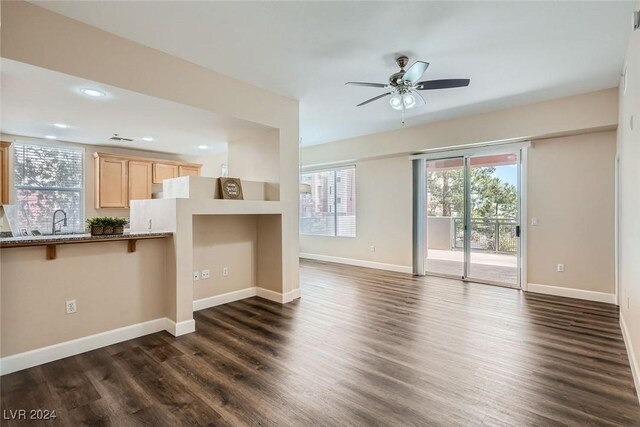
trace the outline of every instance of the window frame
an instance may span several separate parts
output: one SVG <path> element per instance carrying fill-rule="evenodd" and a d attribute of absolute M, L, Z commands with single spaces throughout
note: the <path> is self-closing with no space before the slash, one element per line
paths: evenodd
<path fill-rule="evenodd" d="M 327 172 L 333 172 L 333 210 L 333 217 L 334 227 L 333 234 L 318 234 L 302 232 L 299 226 L 299 234 L 306 236 L 326 237 L 335 238 L 349 238 L 353 239 L 357 237 L 357 194 L 356 196 L 357 187 L 356 183 L 357 179 L 357 168 L 355 164 L 346 164 L 338 166 L 318 168 L 302 169 L 300 172 L 299 183 L 301 183 L 301 177 L 305 174 L 309 174 Z M 337 188 L 338 182 L 338 176 L 337 172 L 352 169 L 354 174 L 353 186 L 354 210 L 354 232 L 352 236 L 342 235 L 338 235 L 338 208 L 337 210 L 338 194 Z M 300 208 L 301 199 L 299 195 L 299 206 Z"/>
<path fill-rule="evenodd" d="M 81 187 L 79 191 L 80 195 L 79 200 L 80 206 L 79 210 L 80 214 L 79 221 L 79 231 L 85 230 L 86 208 L 86 180 L 88 163 L 86 157 L 86 148 L 80 145 L 57 142 L 51 142 L 17 139 L 12 142 L 10 147 L 9 158 L 10 162 L 9 167 L 10 172 L 11 200 L 14 205 L 18 203 L 18 189 L 70 192 L 75 192 L 79 190 L 75 189 L 56 187 L 40 187 L 20 186 L 16 185 L 15 174 L 15 151 L 17 145 L 35 146 L 37 147 L 67 149 L 76 150 L 80 152 L 82 160 L 81 175 Z"/>

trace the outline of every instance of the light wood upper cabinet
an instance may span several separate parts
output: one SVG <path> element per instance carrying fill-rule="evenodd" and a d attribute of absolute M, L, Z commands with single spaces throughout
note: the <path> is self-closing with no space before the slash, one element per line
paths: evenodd
<path fill-rule="evenodd" d="M 198 164 L 120 155 L 104 153 L 94 153 L 95 165 L 95 208 L 129 208 L 131 200 L 152 199 L 152 185 L 156 183 L 162 183 L 162 180 L 183 176 L 198 176 L 202 165 Z"/>
<path fill-rule="evenodd" d="M 9 204 L 9 149 L 10 143 L 6 142 L 0 142 L 0 205 Z"/>
<path fill-rule="evenodd" d="M 169 179 L 173 178 L 178 177 L 179 166 L 174 164 L 154 163 L 153 166 L 153 183 L 157 184 L 161 184 L 164 179 Z"/>
<path fill-rule="evenodd" d="M 124 208 L 128 206 L 128 160 L 119 158 L 100 157 L 102 158 L 96 158 L 97 181 L 96 179 L 95 208 Z"/>
<path fill-rule="evenodd" d="M 179 166 L 179 175 L 180 177 L 185 176 L 200 176 L 200 167 L 190 166 L 181 166 L 183 165 Z"/>
<path fill-rule="evenodd" d="M 129 200 L 152 199 L 152 163 L 133 160 L 128 160 L 128 167 L 129 191 Z"/>

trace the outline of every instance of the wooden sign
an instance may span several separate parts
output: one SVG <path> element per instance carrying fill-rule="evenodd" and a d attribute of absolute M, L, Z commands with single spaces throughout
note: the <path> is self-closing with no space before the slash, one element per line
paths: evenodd
<path fill-rule="evenodd" d="M 222 196 L 222 199 L 243 200 L 243 195 L 242 191 L 241 182 L 239 178 L 234 178 L 223 177 L 219 178 L 220 192 Z"/>

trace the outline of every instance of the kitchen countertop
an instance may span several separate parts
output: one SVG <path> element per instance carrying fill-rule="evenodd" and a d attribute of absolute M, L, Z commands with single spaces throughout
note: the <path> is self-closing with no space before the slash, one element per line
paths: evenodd
<path fill-rule="evenodd" d="M 120 235 L 103 235 L 93 236 L 89 233 L 83 234 L 63 234 L 53 235 L 31 236 L 25 236 L 4 238 L 0 238 L 0 247 L 16 247 L 25 246 L 48 245 L 71 243 L 97 242 L 101 240 L 107 241 L 161 238 L 170 236 L 174 233 L 166 231 L 152 231 L 150 232 L 126 232 Z"/>

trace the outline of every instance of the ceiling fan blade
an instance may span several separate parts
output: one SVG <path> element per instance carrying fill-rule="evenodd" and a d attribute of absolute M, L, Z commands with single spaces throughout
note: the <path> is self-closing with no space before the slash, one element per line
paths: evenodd
<path fill-rule="evenodd" d="M 357 106 L 361 106 L 369 103 L 384 97 L 389 95 L 393 92 L 389 92 L 382 94 L 367 100 L 357 105 Z"/>
<path fill-rule="evenodd" d="M 420 79 L 428 67 L 429 63 L 421 61 L 416 61 L 412 66 L 408 68 L 401 79 L 406 81 L 406 80 L 410 81 L 414 83 Z"/>
<path fill-rule="evenodd" d="M 389 86 L 386 84 L 377 83 L 361 82 L 348 82 L 344 84 L 347 85 L 364 86 L 368 87 L 385 88 Z"/>
<path fill-rule="evenodd" d="M 464 87 L 468 86 L 470 82 L 470 79 L 444 79 L 440 80 L 433 80 L 423 81 L 416 84 L 415 89 L 420 90 L 430 90 L 451 88 Z"/>

